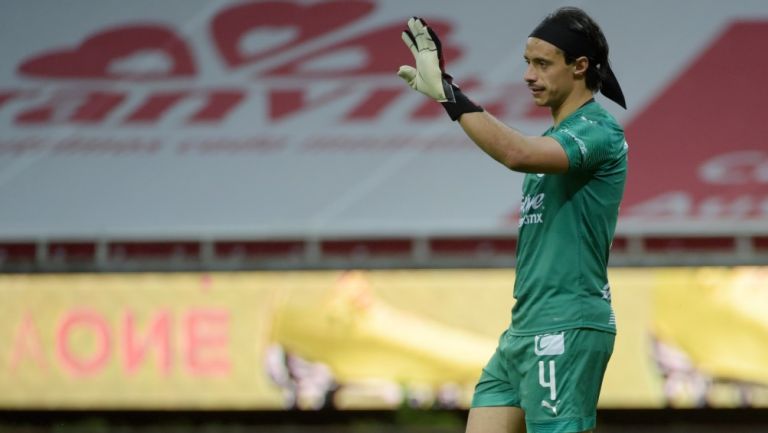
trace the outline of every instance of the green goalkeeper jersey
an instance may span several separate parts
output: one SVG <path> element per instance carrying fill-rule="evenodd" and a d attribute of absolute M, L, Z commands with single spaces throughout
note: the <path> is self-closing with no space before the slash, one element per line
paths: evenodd
<path fill-rule="evenodd" d="M 607 264 L 625 184 L 627 165 L 627 147 L 623 130 L 612 116 L 595 101 L 590 101 L 543 134 L 557 140 L 566 152 L 569 162 L 568 172 L 560 174 L 526 174 L 520 211 L 516 275 L 514 290 L 516 302 L 512 310 L 511 334 L 530 335 L 575 328 L 591 328 L 615 333 L 616 329 L 607 274 Z"/>

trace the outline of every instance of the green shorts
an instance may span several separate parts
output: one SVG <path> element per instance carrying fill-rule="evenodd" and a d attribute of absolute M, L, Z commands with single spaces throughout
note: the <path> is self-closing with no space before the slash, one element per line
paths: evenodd
<path fill-rule="evenodd" d="M 526 426 L 529 433 L 563 433 L 580 432 L 593 429 L 596 423 L 596 408 L 604 374 L 614 346 L 615 335 L 604 331 L 581 328 L 534 336 L 511 336 L 506 330 L 501 336 L 498 348 L 484 369 L 475 390 L 471 407 L 509 406 L 520 407 L 525 413 Z"/>

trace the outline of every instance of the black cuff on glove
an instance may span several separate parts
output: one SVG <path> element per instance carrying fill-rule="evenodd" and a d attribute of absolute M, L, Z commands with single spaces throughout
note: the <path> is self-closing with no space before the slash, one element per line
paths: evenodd
<path fill-rule="evenodd" d="M 450 84 L 453 91 L 454 101 L 441 102 L 452 121 L 457 121 L 463 113 L 477 112 L 481 112 L 485 110 L 482 107 L 476 104 L 465 95 L 461 91 L 455 84 Z"/>

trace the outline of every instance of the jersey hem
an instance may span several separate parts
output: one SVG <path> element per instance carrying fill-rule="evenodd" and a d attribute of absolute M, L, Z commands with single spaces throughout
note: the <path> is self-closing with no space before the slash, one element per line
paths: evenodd
<path fill-rule="evenodd" d="M 518 330 L 510 326 L 508 329 L 508 334 L 516 336 L 531 336 L 576 329 L 591 329 L 604 332 L 607 332 L 615 335 L 617 331 L 615 327 L 586 323 L 588 324 L 572 324 L 555 327 L 551 327 L 528 330 Z"/>

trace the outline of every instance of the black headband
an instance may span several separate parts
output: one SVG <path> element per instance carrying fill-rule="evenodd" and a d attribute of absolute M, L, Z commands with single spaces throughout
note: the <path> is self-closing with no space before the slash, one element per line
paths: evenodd
<path fill-rule="evenodd" d="M 600 91 L 609 99 L 615 102 L 626 109 L 626 103 L 623 93 L 616 77 L 610 66 L 607 58 L 602 63 L 596 57 L 597 54 L 594 46 L 582 33 L 572 30 L 566 26 L 553 20 L 545 20 L 535 28 L 529 37 L 534 37 L 550 43 L 565 52 L 567 55 L 575 57 L 585 56 L 589 58 L 591 62 L 596 62 L 595 66 L 599 68 L 604 68 L 606 73 L 605 79 L 602 81 Z"/>

